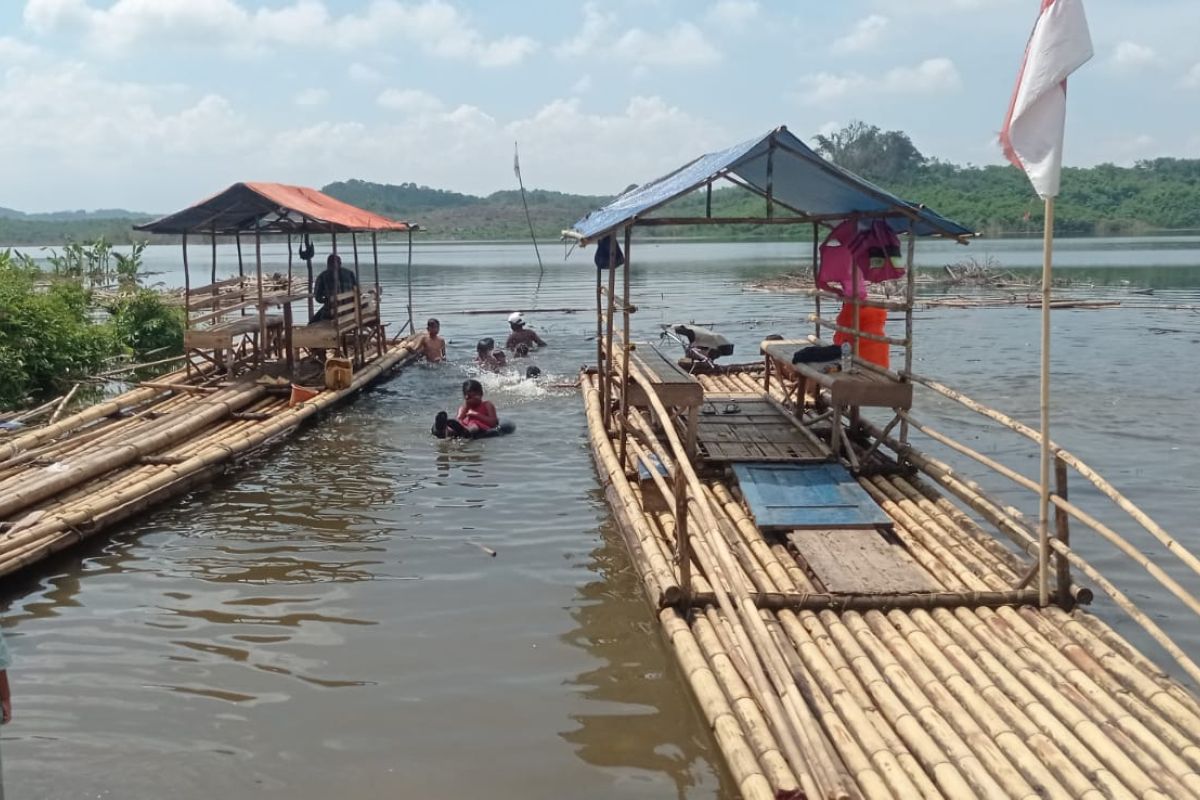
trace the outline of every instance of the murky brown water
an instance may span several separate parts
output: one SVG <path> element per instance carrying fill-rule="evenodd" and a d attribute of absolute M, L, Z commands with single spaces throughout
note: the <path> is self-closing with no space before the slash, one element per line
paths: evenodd
<path fill-rule="evenodd" d="M 488 394 L 519 427 L 517 435 L 468 444 L 437 442 L 426 433 L 432 412 L 454 403 L 477 337 L 502 335 L 503 317 L 453 314 L 463 308 L 530 307 L 537 273 L 523 248 L 474 245 L 418 249 L 417 315 L 439 314 L 456 364 L 418 367 L 239 468 L 216 486 L 152 513 L 2 589 L 3 620 L 14 658 L 15 721 L 0 738 L 9 798 L 422 797 L 708 798 L 733 796 L 714 744 L 665 647 L 598 492 L 578 396 L 562 387 L 594 353 L 590 314 L 528 314 L 553 347 L 534 359 L 546 373 L 539 384 L 508 376 L 485 376 Z M 1195 369 L 1200 323 L 1188 312 L 1125 310 L 1056 314 L 1056 435 L 1194 546 L 1200 498 L 1200 434 L 1162 423 L 1185 413 L 1200 386 Z M 640 331 L 678 317 L 718 323 L 748 359 L 765 332 L 801 333 L 802 300 L 740 292 L 744 279 L 785 269 L 795 247 L 642 246 L 634 250 Z M 1011 309 L 925 312 L 918 321 L 919 371 L 940 375 L 1022 418 L 1036 420 L 1037 312 Z M 1168 247 L 1095 243 L 1075 256 L 1114 281 L 1148 274 L 1175 299 L 1196 303 L 1196 282 L 1184 267 L 1200 263 L 1200 243 L 1185 239 Z M 955 408 L 923 398 L 925 420 L 964 436 L 995 457 L 1035 475 L 1035 452 L 992 433 Z M 575 253 L 567 264 L 551 263 L 537 299 L 541 307 L 587 307 L 593 302 L 590 263 Z M 1177 612 L 1147 576 L 1086 541 L 1079 546 L 1161 618 Z M 1200 648 L 1200 624 L 1183 617 L 1173 628 L 1185 648 Z M 391 313 L 399 314 L 401 269 L 388 266 Z M 1018 266 L 1025 250 L 1000 246 L 1001 261 Z M 926 249 L 934 265 L 946 250 Z"/>

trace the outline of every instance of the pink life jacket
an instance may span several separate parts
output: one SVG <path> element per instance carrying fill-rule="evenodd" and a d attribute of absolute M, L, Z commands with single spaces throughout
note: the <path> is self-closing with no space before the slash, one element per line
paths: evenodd
<path fill-rule="evenodd" d="M 817 277 L 817 287 L 834 292 L 844 297 L 849 296 L 855 283 L 855 270 L 857 270 L 857 295 L 860 300 L 867 296 L 867 284 L 896 279 L 904 275 L 905 271 L 897 262 L 900 256 L 900 241 L 885 221 L 878 220 L 868 223 L 852 218 L 844 221 L 831 231 L 819 248 L 820 264 Z"/>

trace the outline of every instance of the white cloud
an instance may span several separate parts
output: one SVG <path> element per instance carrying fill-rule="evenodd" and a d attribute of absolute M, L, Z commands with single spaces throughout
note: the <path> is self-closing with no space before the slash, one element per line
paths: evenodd
<path fill-rule="evenodd" d="M 823 72 L 801 77 L 801 83 L 805 87 L 801 97 L 805 103 L 816 104 L 839 100 L 856 93 L 887 93 L 910 94 L 946 93 L 958 90 L 963 82 L 953 61 L 945 57 L 926 59 L 914 67 L 896 67 L 888 71 L 881 78 L 870 78 L 858 73 L 837 74 Z"/>
<path fill-rule="evenodd" d="M 706 12 L 705 19 L 711 25 L 727 30 L 741 30 L 758 18 L 760 11 L 759 3 L 755 0 L 717 0 Z"/>
<path fill-rule="evenodd" d="M 825 136 L 828 136 L 838 131 L 843 127 L 842 123 L 833 120 L 823 123 L 817 130 L 817 134 Z"/>
<path fill-rule="evenodd" d="M 585 74 L 578 79 L 571 87 L 570 91 L 572 95 L 584 94 L 591 90 L 593 83 L 592 78 L 590 74 Z"/>
<path fill-rule="evenodd" d="M 392 88 L 383 91 L 376 100 L 379 106 L 411 114 L 428 113 L 443 110 L 444 104 L 438 98 L 422 90 L 416 89 L 399 89 Z"/>
<path fill-rule="evenodd" d="M 321 88 L 309 88 L 299 92 L 294 96 L 293 101 L 296 105 L 309 107 L 322 105 L 326 103 L 330 97 L 330 93 L 327 89 Z"/>
<path fill-rule="evenodd" d="M 1110 61 L 1111 65 L 1120 72 L 1135 72 L 1147 67 L 1160 63 L 1161 59 L 1153 48 L 1130 41 L 1123 41 L 1117 44 Z"/>
<path fill-rule="evenodd" d="M 858 21 L 851 32 L 835 40 L 830 47 L 832 52 L 841 54 L 856 53 L 868 50 L 880 43 L 889 24 L 888 17 L 876 14 L 872 14 Z"/>
<path fill-rule="evenodd" d="M 583 6 L 584 20 L 576 35 L 568 39 L 555 48 L 555 54 L 562 58 L 578 58 L 597 51 L 606 52 L 612 39 L 610 34 L 614 29 L 616 20 L 614 15 L 604 13 L 591 1 Z"/>
<path fill-rule="evenodd" d="M 35 46 L 14 38 L 0 35 L 0 62 L 14 62 L 27 61 L 40 53 L 39 49 Z"/>
<path fill-rule="evenodd" d="M 554 52 L 561 58 L 578 58 L 594 56 L 626 63 L 634 68 L 636 77 L 638 69 L 650 66 L 665 67 L 691 67 L 709 65 L 720 61 L 723 55 L 694 23 L 681 22 L 662 32 L 654 32 L 635 27 L 618 34 L 615 15 L 603 13 L 593 2 L 584 4 L 584 20 L 577 34 L 557 47 Z"/>
<path fill-rule="evenodd" d="M 638 28 L 626 32 L 616 43 L 615 50 L 618 56 L 634 64 L 644 66 L 702 66 L 719 62 L 722 58 L 721 52 L 707 39 L 702 31 L 691 23 L 683 22 L 660 34 L 648 32 Z"/>
<path fill-rule="evenodd" d="M 468 16 L 445 0 L 419 0 L 410 4 L 394 0 L 372 0 L 362 12 L 333 17 L 321 0 L 296 0 L 275 8 L 250 9 L 236 0 L 119 0 L 107 7 L 94 7 L 89 0 L 28 0 L 24 14 L 27 26 L 42 33 L 81 27 L 89 47 L 108 56 L 121 56 L 143 43 L 180 43 L 201 48 L 216 46 L 233 53 L 251 53 L 280 46 L 313 45 L 314 31 L 331 47 L 352 50 L 400 41 L 436 57 L 472 61 L 486 68 L 517 64 L 537 49 L 537 42 L 526 36 L 485 37 Z"/>
<path fill-rule="evenodd" d="M 372 83 L 382 81 L 383 75 L 376 69 L 360 62 L 354 62 L 348 67 L 347 74 L 352 80 L 363 83 Z"/>
<path fill-rule="evenodd" d="M 1181 87 L 1195 89 L 1200 88 L 1200 62 L 1196 62 L 1181 79 Z"/>

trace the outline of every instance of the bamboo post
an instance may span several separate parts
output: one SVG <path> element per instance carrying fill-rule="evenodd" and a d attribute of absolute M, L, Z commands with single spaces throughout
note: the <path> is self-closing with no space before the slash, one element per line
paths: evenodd
<path fill-rule="evenodd" d="M 1040 488 L 1038 523 L 1039 555 L 1039 573 L 1038 584 L 1040 605 L 1044 607 L 1049 603 L 1049 539 L 1048 524 L 1050 485 L 1050 442 L 1049 419 L 1050 385 L 1050 306 L 1052 279 L 1052 257 L 1054 198 L 1048 196 L 1045 200 L 1045 215 L 1043 247 L 1042 306 L 1040 417 L 1041 438 L 1039 480 Z"/>
<path fill-rule="evenodd" d="M 240 231 L 235 231 L 235 240 L 238 260 L 239 290 L 240 297 L 244 302 L 246 288 L 244 284 L 244 266 L 241 242 L 240 239 Z M 245 316 L 246 310 L 243 306 L 240 312 L 240 316 Z M 216 273 L 215 266 L 215 257 L 214 262 L 213 278 L 214 282 Z M 258 281 L 261 283 L 261 274 Z"/>
<path fill-rule="evenodd" d="M 611 430 L 611 420 L 612 414 L 611 407 L 613 396 L 615 365 L 613 358 L 614 351 L 613 347 L 614 321 L 616 298 L 616 262 L 617 240 L 614 232 L 610 239 L 608 281 L 605 317 L 605 346 L 606 356 L 605 369 L 602 374 L 605 381 L 606 390 L 604 394 L 604 416 L 606 429 Z"/>
<path fill-rule="evenodd" d="M 307 270 L 307 290 L 308 295 L 307 302 L 308 306 L 309 318 L 311 320 L 315 313 L 315 309 L 313 293 L 314 289 L 313 261 L 310 252 L 312 245 L 311 239 L 306 229 L 303 236 L 303 246 L 305 250 Z"/>
<path fill-rule="evenodd" d="M 905 322 L 904 371 L 901 375 L 901 381 L 908 381 L 912 367 L 914 352 L 913 308 L 915 303 L 915 272 L 914 268 L 915 254 L 915 242 L 916 238 L 913 224 L 910 220 L 906 246 Z M 908 429 L 907 422 L 902 420 L 899 435 L 901 443 L 908 443 Z"/>
<path fill-rule="evenodd" d="M 412 298 L 412 274 L 413 252 L 413 233 L 411 225 L 407 232 L 407 312 L 408 318 L 407 322 L 410 333 L 415 333 L 413 305 Z"/>
<path fill-rule="evenodd" d="M 293 270 L 292 236 L 289 232 L 288 232 L 287 239 L 288 258 L 287 261 L 287 286 L 285 291 L 289 294 L 292 292 Z"/>
<path fill-rule="evenodd" d="M 377 317 L 382 309 L 382 295 L 379 277 L 379 259 L 377 237 L 377 233 L 372 230 L 371 235 L 374 286 Z M 377 348 L 377 354 L 382 355 L 385 348 L 384 331 L 381 319 L 376 319 L 377 332 L 376 342 Z"/>
<path fill-rule="evenodd" d="M 626 464 L 628 398 L 629 382 L 629 355 L 631 343 L 630 306 L 631 248 L 632 226 L 625 226 L 625 256 L 623 270 L 623 297 L 622 310 L 623 318 L 621 384 L 620 407 L 621 423 L 619 427 L 620 435 L 620 463 Z M 685 590 L 687 585 L 684 581 Z"/>
<path fill-rule="evenodd" d="M 819 226 L 815 221 L 812 225 L 813 238 L 812 243 L 812 262 L 813 284 L 816 288 L 819 271 Z M 814 294 L 815 312 L 815 316 L 819 318 L 821 314 L 821 298 L 820 294 Z M 821 325 L 819 321 L 815 325 L 815 336 L 820 337 L 821 333 Z"/>
<path fill-rule="evenodd" d="M 682 469 L 676 469 L 673 484 L 675 507 L 674 506 L 675 528 L 676 561 L 679 572 L 679 582 L 684 594 L 684 601 L 687 602 L 692 593 L 691 586 L 691 560 L 692 556 L 688 528 L 687 493 L 687 483 Z"/>
<path fill-rule="evenodd" d="M 260 366 L 264 360 L 264 351 L 267 345 L 267 340 L 269 333 L 266 321 L 266 306 L 264 302 L 261 241 L 261 230 L 258 223 L 256 223 L 255 232 L 255 259 L 257 286 L 258 336 L 257 335 L 255 361 Z"/>
<path fill-rule="evenodd" d="M 354 350 L 357 363 L 361 365 L 365 356 L 362 338 L 362 323 L 361 278 L 359 264 L 359 256 L 357 244 L 357 233 L 352 230 L 351 235 L 355 281 L 354 292 L 355 314 Z"/>
<path fill-rule="evenodd" d="M 1071 601 L 1071 579 L 1069 562 L 1060 552 L 1056 556 L 1056 582 L 1059 604 L 1065 608 L 1069 608 Z M 1056 531 L 1056 537 L 1063 546 L 1070 548 L 1069 514 L 1064 509 L 1056 505 L 1055 509 Z M 1063 500 L 1068 500 L 1068 480 L 1067 465 L 1059 458 L 1055 458 L 1055 494 Z"/>

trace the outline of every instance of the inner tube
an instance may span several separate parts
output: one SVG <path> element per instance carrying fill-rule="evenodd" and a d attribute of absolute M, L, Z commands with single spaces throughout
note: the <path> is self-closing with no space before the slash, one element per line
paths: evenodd
<path fill-rule="evenodd" d="M 509 421 L 502 421 L 498 426 L 490 429 L 482 430 L 473 430 L 468 433 L 460 433 L 449 427 L 445 429 L 444 435 L 437 438 L 443 438 L 480 439 L 506 435 L 515 432 L 517 428 L 516 423 Z M 435 426 L 434 435 L 439 436 Z"/>
<path fill-rule="evenodd" d="M 488 438 L 510 434 L 515 432 L 517 427 L 515 423 L 510 421 L 502 421 L 497 427 L 490 429 L 481 431 L 473 432 L 469 438 L 475 439 Z"/>

